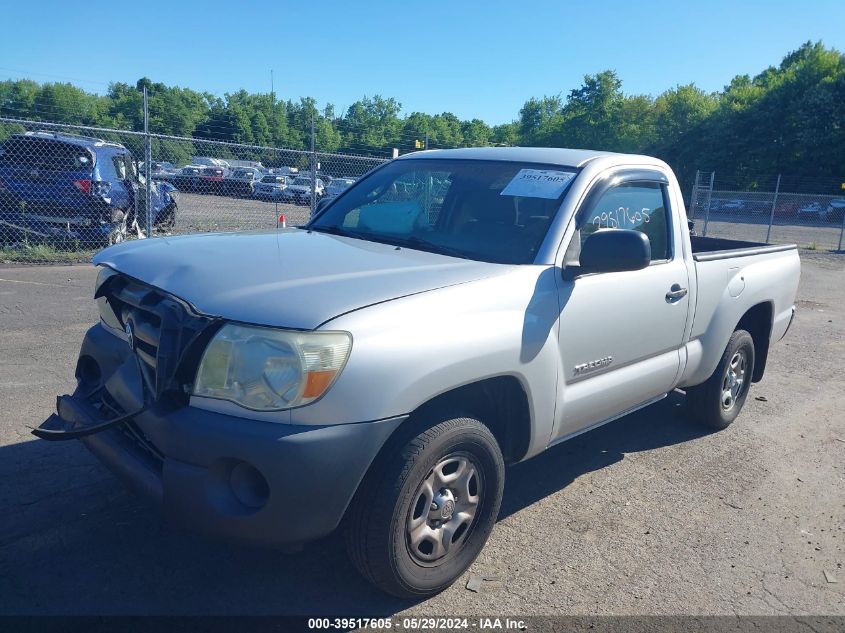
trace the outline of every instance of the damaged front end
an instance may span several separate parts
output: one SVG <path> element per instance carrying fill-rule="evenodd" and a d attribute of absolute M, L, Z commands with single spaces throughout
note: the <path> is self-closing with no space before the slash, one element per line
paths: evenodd
<path fill-rule="evenodd" d="M 157 451 L 134 424 L 132 420 L 148 409 L 165 410 L 183 407 L 187 404 L 196 364 L 208 339 L 216 331 L 215 320 L 198 314 L 186 302 L 104 267 L 98 277 L 95 295 L 102 322 L 89 330 L 83 343 L 76 369 L 77 387 L 73 395 L 62 395 L 57 398 L 57 411 L 31 432 L 38 437 L 50 441 L 81 439 L 111 430 L 117 430 L 134 441 L 149 458 L 155 459 Z M 125 344 L 99 344 L 104 337 L 122 339 Z"/>

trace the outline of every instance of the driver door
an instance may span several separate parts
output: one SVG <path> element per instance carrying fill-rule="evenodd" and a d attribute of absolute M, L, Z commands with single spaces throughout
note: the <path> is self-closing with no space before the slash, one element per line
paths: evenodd
<path fill-rule="evenodd" d="M 564 375 L 559 409 L 552 440 L 560 439 L 599 424 L 661 397 L 673 388 L 681 363 L 681 350 L 689 305 L 687 267 L 679 249 L 674 248 L 673 215 L 669 206 L 668 183 L 659 171 L 645 178 L 639 170 L 627 180 L 624 173 L 595 186 L 576 215 L 576 230 L 569 245 L 559 286 L 561 311 L 559 345 Z M 606 228 L 633 229 L 645 233 L 651 245 L 651 264 L 642 270 L 605 273 L 581 274 L 577 265 L 580 248 L 591 233 Z"/>

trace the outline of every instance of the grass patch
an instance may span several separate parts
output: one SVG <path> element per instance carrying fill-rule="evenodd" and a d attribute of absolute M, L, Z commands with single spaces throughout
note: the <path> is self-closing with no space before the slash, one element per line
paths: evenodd
<path fill-rule="evenodd" d="M 97 250 L 77 250 L 57 248 L 49 245 L 33 245 L 29 246 L 22 246 L 14 248 L 0 247 L 0 263 L 46 264 L 53 263 L 89 263 Z"/>

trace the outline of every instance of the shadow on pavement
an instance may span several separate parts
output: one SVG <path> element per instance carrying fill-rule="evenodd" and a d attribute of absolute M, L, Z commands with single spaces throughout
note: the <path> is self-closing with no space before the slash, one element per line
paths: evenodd
<path fill-rule="evenodd" d="M 302 553 L 290 554 L 214 542 L 162 526 L 155 508 L 128 492 L 77 442 L 51 443 L 33 440 L 0 448 L 0 511 L 6 518 L 0 537 L 0 614 L 300 614 L 333 613 L 374 617 L 392 614 L 413 604 L 387 597 L 362 580 L 345 557 L 341 538 L 334 536 L 306 548 Z M 506 517 L 563 488 L 583 473 L 597 470 L 623 459 L 625 454 L 686 442 L 704 434 L 678 411 L 683 397 L 674 393 L 664 401 L 553 448 L 534 459 L 509 469 L 501 517 Z"/>

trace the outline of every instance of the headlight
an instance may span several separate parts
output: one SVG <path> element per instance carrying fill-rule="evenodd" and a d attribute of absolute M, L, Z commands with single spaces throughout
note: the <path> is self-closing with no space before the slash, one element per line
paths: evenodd
<path fill-rule="evenodd" d="M 227 324 L 215 336 L 206 348 L 197 373 L 193 395 L 228 400 L 247 408 L 260 411 L 276 411 L 308 404 L 321 396 L 328 390 L 343 368 L 350 353 L 352 343 L 351 334 L 344 332 L 314 332 L 308 333 L 267 328 Z"/>

